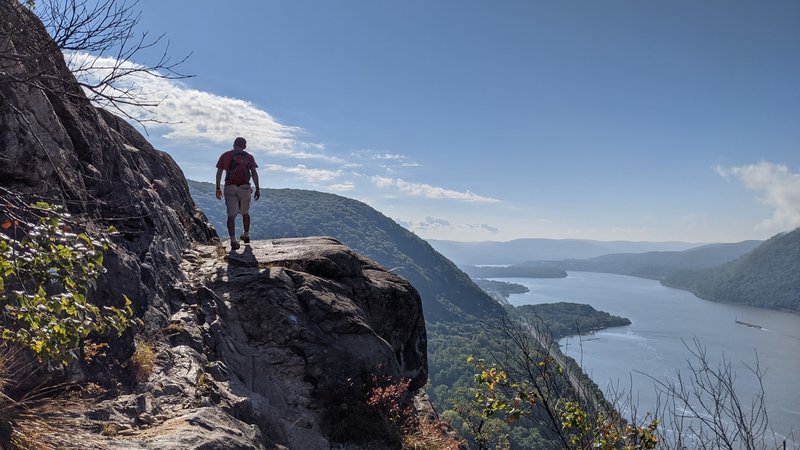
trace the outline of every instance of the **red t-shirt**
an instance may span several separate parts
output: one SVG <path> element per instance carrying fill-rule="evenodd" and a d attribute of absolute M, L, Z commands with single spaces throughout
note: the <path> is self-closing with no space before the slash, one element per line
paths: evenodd
<path fill-rule="evenodd" d="M 238 180 L 244 183 L 249 182 L 249 170 L 258 167 L 253 156 L 245 151 L 228 150 L 221 155 L 217 163 L 216 167 L 226 171 L 225 181 L 225 185 L 238 184 L 233 181 L 233 175 L 230 170 L 231 161 L 235 155 L 241 159 L 242 156 L 246 158 L 246 162 L 248 173 L 247 180 Z"/>

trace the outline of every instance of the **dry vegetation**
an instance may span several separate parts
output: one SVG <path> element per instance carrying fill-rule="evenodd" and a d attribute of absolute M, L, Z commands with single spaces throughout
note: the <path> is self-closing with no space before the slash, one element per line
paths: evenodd
<path fill-rule="evenodd" d="M 130 365 L 134 373 L 135 378 L 137 382 L 146 382 L 154 370 L 156 354 L 152 343 L 141 341 L 136 344 L 135 350 L 130 359 Z"/>

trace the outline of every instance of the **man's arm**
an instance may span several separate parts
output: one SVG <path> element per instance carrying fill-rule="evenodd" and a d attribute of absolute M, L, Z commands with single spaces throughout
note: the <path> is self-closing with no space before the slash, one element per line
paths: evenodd
<path fill-rule="evenodd" d="M 255 185 L 255 188 L 254 197 L 257 201 L 260 197 L 260 193 L 259 180 L 257 172 L 255 167 L 251 167 L 251 177 Z"/>
<path fill-rule="evenodd" d="M 222 168 L 218 168 L 216 174 L 216 186 L 215 195 L 218 200 L 222 198 L 222 193 L 220 184 L 221 182 L 221 177 L 223 170 Z"/>

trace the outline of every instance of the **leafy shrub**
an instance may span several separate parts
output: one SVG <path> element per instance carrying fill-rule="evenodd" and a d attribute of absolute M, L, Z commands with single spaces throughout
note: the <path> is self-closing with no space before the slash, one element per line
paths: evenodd
<path fill-rule="evenodd" d="M 39 220 L 32 223 L 24 222 L 12 209 L 6 209 L 0 222 L 0 299 L 0 325 L 3 329 L 0 339 L 28 348 L 42 361 L 57 361 L 65 364 L 76 357 L 74 351 L 89 334 L 113 331 L 120 335 L 130 325 L 132 313 L 130 300 L 126 297 L 123 309 L 107 306 L 101 307 L 88 301 L 88 296 L 103 268 L 103 253 L 109 246 L 105 238 L 94 238 L 85 233 L 73 233 L 74 227 L 65 221 L 68 215 L 59 213 L 59 208 L 43 203 L 36 203 L 29 208 Z"/>

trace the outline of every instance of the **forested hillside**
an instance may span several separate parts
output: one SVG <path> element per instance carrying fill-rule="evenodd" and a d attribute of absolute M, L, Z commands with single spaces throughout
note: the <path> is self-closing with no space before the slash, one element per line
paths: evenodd
<path fill-rule="evenodd" d="M 382 214 L 362 202 L 331 194 L 305 190 L 283 189 L 262 189 L 262 197 L 251 210 L 251 238 L 255 240 L 287 237 L 332 236 L 356 251 L 373 259 L 387 268 L 409 280 L 422 296 L 426 321 L 453 320 L 457 321 L 504 315 L 502 307 L 484 292 L 465 274 L 446 258 L 437 252 L 426 242 Z M 197 204 L 206 214 L 221 236 L 226 236 L 224 204 L 214 198 L 214 184 L 189 180 L 191 194 Z M 237 231 L 241 233 L 241 218 L 237 218 Z"/>
<path fill-rule="evenodd" d="M 731 261 L 743 255 L 756 248 L 762 241 L 749 240 L 736 243 L 723 243 L 706 245 L 681 251 L 657 251 L 642 253 L 621 253 L 605 255 L 593 258 L 580 260 L 570 260 L 548 263 L 569 271 L 586 271 L 612 273 L 661 280 L 678 270 L 701 269 L 718 266 Z M 538 261 L 531 265 L 541 265 Z"/>
<path fill-rule="evenodd" d="M 793 231 L 777 235 L 766 241 L 754 250 L 735 260 L 721 266 L 704 270 L 686 271 L 677 272 L 663 280 L 664 285 L 690 290 L 700 297 L 711 300 L 786 310 L 800 311 L 800 228 Z"/>

